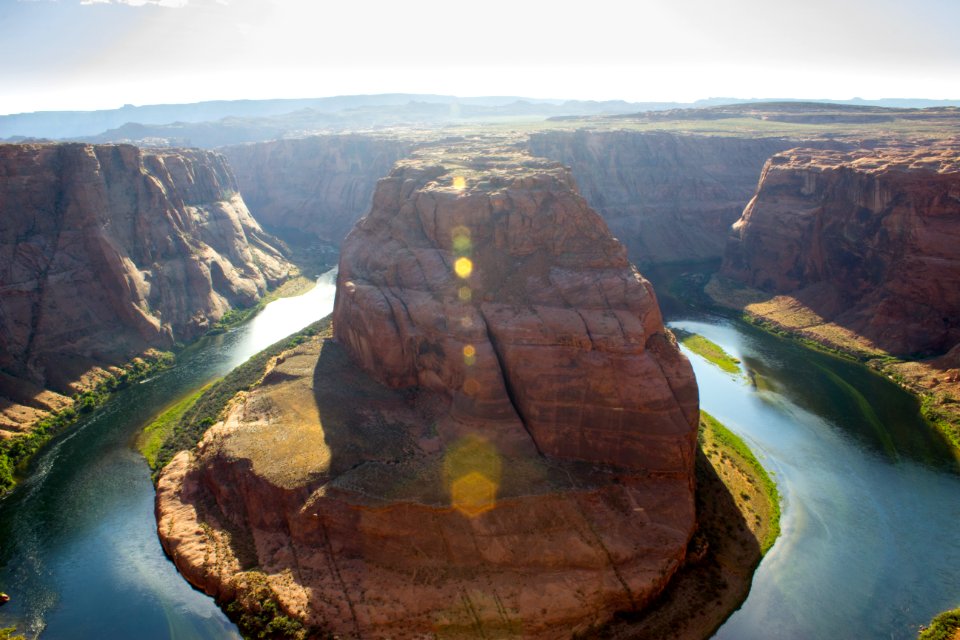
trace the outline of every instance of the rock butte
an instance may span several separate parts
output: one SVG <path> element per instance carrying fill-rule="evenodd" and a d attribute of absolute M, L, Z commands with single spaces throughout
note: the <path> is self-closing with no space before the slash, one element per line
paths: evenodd
<path fill-rule="evenodd" d="M 146 151 L 127 145 L 41 144 L 0 145 L 0 339 L 0 436 L 26 427 L 45 412 L 71 403 L 65 396 L 81 389 L 82 380 L 109 366 L 122 363 L 151 347 L 168 347 L 201 334 L 232 306 L 253 304 L 268 287 L 285 279 L 292 267 L 270 243 L 271 239 L 249 214 L 223 157 L 213 152 L 173 149 Z"/>
<path fill-rule="evenodd" d="M 682 562 L 695 524 L 693 466 L 699 401 L 692 369 L 664 328 L 652 289 L 625 257 L 625 251 L 575 190 L 568 169 L 507 149 L 462 145 L 421 150 L 378 183 L 371 211 L 346 238 L 342 249 L 333 338 L 317 339 L 282 355 L 258 387 L 234 401 L 224 420 L 209 430 L 196 451 L 179 453 L 161 475 L 157 497 L 158 530 L 165 548 L 189 581 L 224 601 L 243 598 L 252 588 L 251 567 L 263 572 L 283 610 L 314 627 L 351 637 L 566 637 L 604 621 L 618 610 L 641 608 L 659 593 Z"/>
<path fill-rule="evenodd" d="M 943 353 L 960 342 L 960 179 L 960 149 L 954 140 L 930 145 L 909 144 L 851 152 L 796 149 L 773 156 L 763 170 L 757 192 L 733 228 L 721 274 L 770 293 L 788 295 L 792 300 L 780 306 L 801 308 L 809 320 L 799 327 L 816 339 L 834 343 L 830 336 L 852 336 L 850 342 L 867 342 L 868 347 L 898 354 Z"/>

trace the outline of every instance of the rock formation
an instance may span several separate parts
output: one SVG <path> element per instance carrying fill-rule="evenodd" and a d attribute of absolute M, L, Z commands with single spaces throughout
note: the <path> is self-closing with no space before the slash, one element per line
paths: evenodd
<path fill-rule="evenodd" d="M 248 212 L 222 155 L 194 150 L 143 151 L 128 145 L 0 145 L 0 368 L 4 373 L 0 386 L 5 428 L 21 422 L 18 404 L 34 400 L 51 409 L 63 404 L 43 397 L 43 387 L 66 395 L 77 390 L 75 383 L 92 368 L 118 364 L 151 347 L 168 347 L 201 334 L 232 305 L 252 305 L 268 286 L 284 279 L 290 268 Z"/>
<path fill-rule="evenodd" d="M 651 286 L 626 259 L 625 252 L 575 190 L 568 169 L 509 150 L 462 145 L 447 150 L 429 149 L 398 165 L 377 187 L 372 209 L 344 241 L 334 318 L 335 339 L 314 340 L 282 355 L 257 388 L 236 399 L 223 420 L 208 431 L 196 452 L 181 452 L 161 474 L 157 500 L 158 529 L 165 548 L 189 581 L 222 600 L 246 602 L 258 566 L 283 611 L 316 629 L 362 638 L 475 637 L 562 638 L 602 622 L 619 610 L 641 608 L 662 590 L 682 561 L 695 523 L 693 473 L 698 401 L 692 370 L 663 326 Z"/>
<path fill-rule="evenodd" d="M 956 143 L 927 146 L 911 145 L 846 152 L 797 149 L 776 155 L 764 167 L 757 192 L 733 228 L 721 274 L 772 294 L 787 294 L 821 320 L 869 340 L 873 348 L 899 354 L 942 353 L 960 341 L 960 173 Z"/>
<path fill-rule="evenodd" d="M 275 231 L 313 234 L 318 238 L 337 245 L 361 216 L 368 210 L 377 180 L 388 173 L 395 161 L 407 154 L 412 146 L 410 142 L 372 135 L 355 135 L 316 136 L 225 147 L 220 148 L 234 170 L 245 201 L 258 221 Z"/>
<path fill-rule="evenodd" d="M 570 166 L 582 193 L 592 207 L 603 215 L 613 234 L 626 245 L 633 260 L 642 265 L 660 263 L 721 258 L 729 225 L 736 221 L 756 187 L 758 175 L 766 160 L 775 153 L 797 146 L 797 142 L 779 138 L 746 138 L 615 131 L 544 131 L 531 135 L 529 146 L 533 154 L 562 162 Z"/>

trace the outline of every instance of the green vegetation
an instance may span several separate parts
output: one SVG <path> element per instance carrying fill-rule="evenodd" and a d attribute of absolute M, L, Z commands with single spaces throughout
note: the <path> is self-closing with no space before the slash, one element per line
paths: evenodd
<path fill-rule="evenodd" d="M 709 447 L 719 450 L 720 455 L 730 457 L 735 465 L 744 470 L 759 486 L 770 505 L 769 529 L 761 542 L 761 554 L 765 555 L 780 535 L 780 496 L 775 483 L 743 440 L 706 412 L 701 411 L 700 429 L 698 437 L 701 447 L 706 454 Z"/>
<path fill-rule="evenodd" d="M 932 395 L 928 394 L 921 397 L 921 414 L 927 423 L 944 435 L 959 452 L 960 450 L 960 415 L 956 412 L 948 412 L 940 402 Z"/>
<path fill-rule="evenodd" d="M 287 616 L 280 608 L 276 600 L 275 595 L 265 575 L 258 571 L 249 571 L 242 575 L 246 587 L 240 591 L 237 599 L 226 606 L 226 614 L 236 623 L 244 637 L 271 640 L 302 640 L 321 637 L 315 633 L 309 633 L 300 622 Z"/>
<path fill-rule="evenodd" d="M 712 363 L 727 373 L 736 374 L 741 374 L 740 360 L 725 352 L 720 346 L 703 336 L 680 329 L 671 329 L 681 343 L 691 351 Z"/>
<path fill-rule="evenodd" d="M 315 281 L 303 276 L 297 276 L 286 281 L 274 290 L 268 292 L 252 306 L 245 308 L 235 308 L 228 310 L 220 320 L 208 331 L 209 336 L 220 333 L 244 323 L 255 315 L 271 302 L 281 298 L 298 296 L 307 292 L 316 285 Z"/>
<path fill-rule="evenodd" d="M 165 436 L 157 448 L 151 465 L 156 475 L 172 458 L 178 451 L 193 448 L 206 430 L 215 423 L 229 402 L 238 392 L 249 390 L 260 381 L 270 360 L 284 351 L 296 346 L 328 329 L 330 325 L 330 318 L 325 318 L 310 325 L 304 329 L 274 344 L 255 355 L 220 380 L 212 384 L 187 407 L 172 426 L 168 426 Z"/>
<path fill-rule="evenodd" d="M 152 420 L 143 431 L 138 439 L 137 448 L 146 459 L 149 465 L 153 468 L 163 442 L 170 438 L 174 429 L 186 412 L 192 408 L 203 393 L 215 383 L 212 382 L 183 397 L 167 408 Z"/>
<path fill-rule="evenodd" d="M 932 621 L 929 627 L 922 629 L 918 636 L 918 640 L 954 640 L 960 636 L 960 608 L 944 612 L 936 616 Z"/>
<path fill-rule="evenodd" d="M 0 442 L 0 497 L 9 492 L 23 475 L 32 457 L 50 440 L 105 403 L 113 392 L 148 377 L 158 371 L 170 367 L 174 361 L 173 353 L 152 351 L 140 358 L 136 358 L 115 374 L 103 378 L 94 388 L 74 395 L 72 406 L 51 414 L 37 422 L 29 433 Z"/>
<path fill-rule="evenodd" d="M 7 628 L 0 628 L 0 640 L 26 640 L 25 636 L 18 634 L 15 635 L 16 629 L 15 627 L 9 627 Z"/>

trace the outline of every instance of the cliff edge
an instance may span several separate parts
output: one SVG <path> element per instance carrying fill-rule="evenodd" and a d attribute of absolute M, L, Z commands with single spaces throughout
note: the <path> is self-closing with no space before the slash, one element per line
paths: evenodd
<path fill-rule="evenodd" d="M 251 305 L 269 287 L 285 279 L 291 268 L 247 210 L 223 156 L 199 150 L 143 150 L 127 145 L 33 144 L 0 146 L 0 395 L 4 396 L 0 429 L 21 430 L 44 411 L 70 403 L 65 397 L 81 389 L 82 379 L 93 371 L 119 364 L 152 347 L 168 347 L 201 334 L 233 305 Z"/>
<path fill-rule="evenodd" d="M 567 637 L 608 620 L 616 611 L 642 608 L 661 592 L 683 560 L 695 523 L 693 474 L 698 402 L 692 370 L 663 326 L 652 288 L 626 259 L 625 251 L 576 191 L 566 168 L 510 150 L 465 142 L 451 149 L 423 149 L 378 183 L 371 211 L 344 240 L 332 337 L 314 339 L 280 356 L 257 388 L 239 397 L 193 452 L 181 452 L 161 474 L 157 499 L 158 530 L 164 547 L 190 582 L 221 599 L 257 610 L 249 595 L 264 583 L 282 611 L 312 629 L 352 637 Z"/>

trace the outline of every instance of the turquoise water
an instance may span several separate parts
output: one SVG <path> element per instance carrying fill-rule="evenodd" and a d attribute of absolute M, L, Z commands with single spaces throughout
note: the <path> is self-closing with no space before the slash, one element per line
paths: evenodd
<path fill-rule="evenodd" d="M 702 407 L 740 434 L 774 475 L 784 499 L 783 534 L 759 567 L 748 599 L 716 635 L 725 640 L 772 638 L 914 638 L 918 627 L 940 610 L 960 605 L 960 479 L 957 462 L 941 438 L 919 421 L 915 400 L 887 381 L 851 363 L 807 351 L 743 324 L 682 309 L 664 300 L 668 321 L 704 335 L 743 361 L 744 373 L 736 378 L 691 354 L 700 385 Z M 96 417 L 58 440 L 36 459 L 34 475 L 0 506 L 0 586 L 15 598 L 0 610 L 0 626 L 15 624 L 23 631 L 46 638 L 220 639 L 239 636 L 210 598 L 190 588 L 164 556 L 156 537 L 150 471 L 131 445 L 143 424 L 178 396 L 226 372 L 257 351 L 331 311 L 334 275 L 326 273 L 319 286 L 303 297 L 274 302 L 251 323 L 231 333 L 204 339 L 179 356 L 177 367 L 115 396 Z"/>
<path fill-rule="evenodd" d="M 748 599 L 715 635 L 720 639 L 916 638 L 917 629 L 939 611 L 960 605 L 960 478 L 957 461 L 945 441 L 918 418 L 916 401 L 884 378 L 850 362 L 807 350 L 738 322 L 702 316 L 694 319 L 675 318 L 670 324 L 704 335 L 743 361 L 744 374 L 735 378 L 688 351 L 699 382 L 702 407 L 744 438 L 776 480 L 783 499 L 782 535 L 758 568 Z"/>
<path fill-rule="evenodd" d="M 167 639 L 186 640 L 240 638 L 235 628 L 209 597 L 191 588 L 165 556 L 157 538 L 153 510 L 154 493 L 147 465 L 132 445 L 142 426 L 177 397 L 229 371 L 255 353 L 331 312 L 335 287 L 335 271 L 320 276 L 316 287 L 303 296 L 275 301 L 249 323 L 229 333 L 202 339 L 178 356 L 176 367 L 115 395 L 95 416 L 55 441 L 35 460 L 33 475 L 0 505 L 0 586 L 13 597 L 0 611 L 0 627 L 16 625 L 21 633 L 55 639 Z"/>

